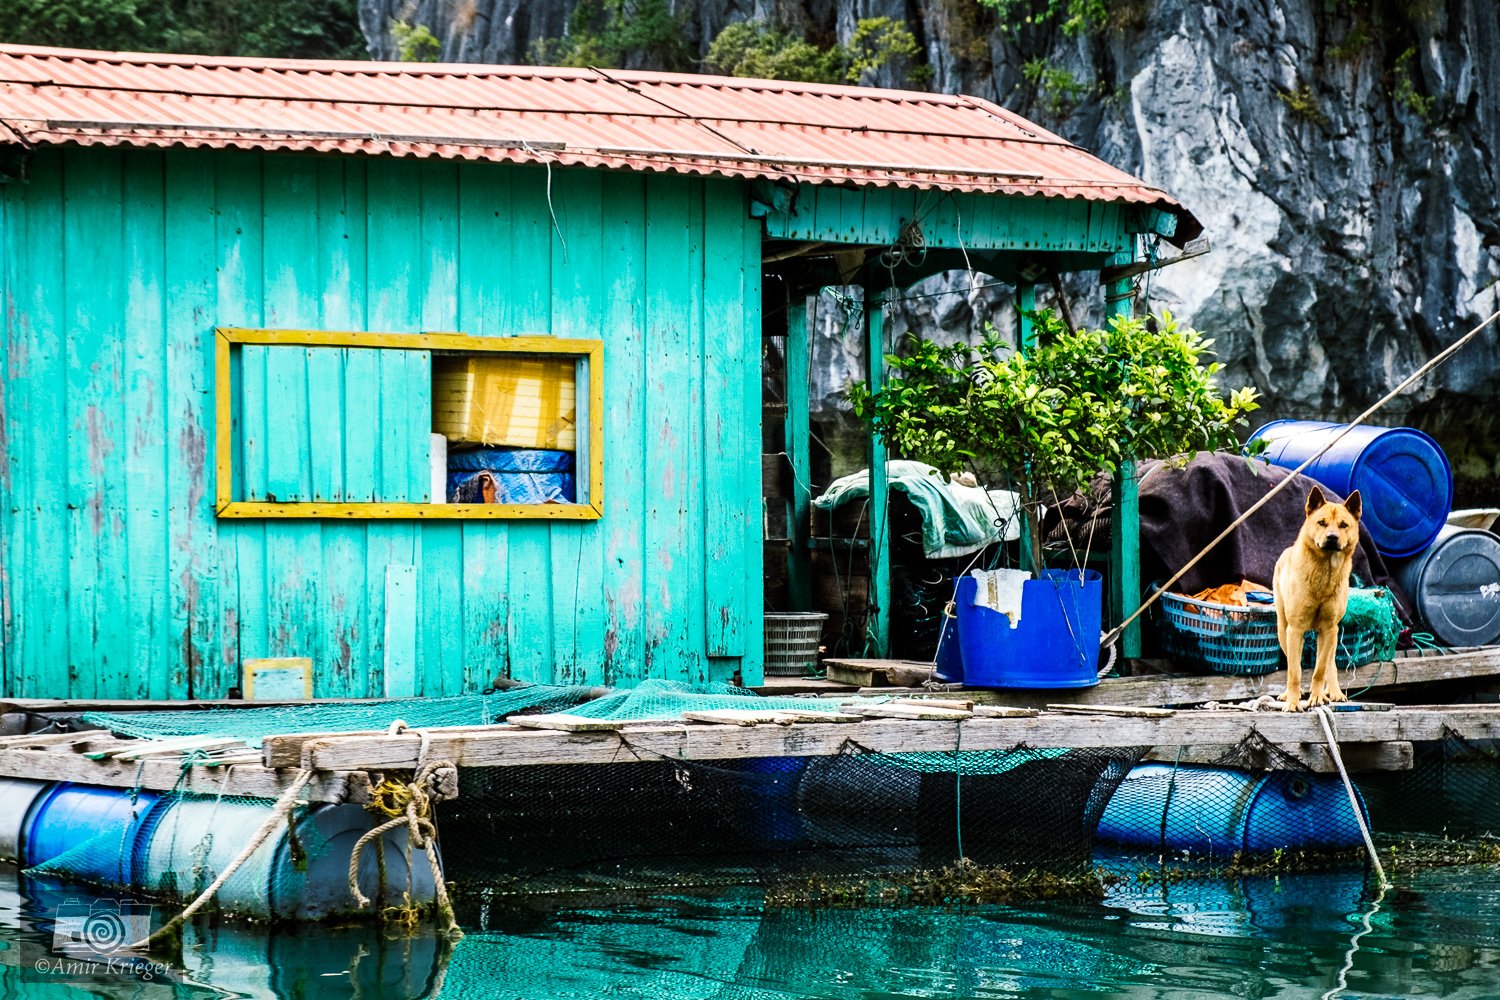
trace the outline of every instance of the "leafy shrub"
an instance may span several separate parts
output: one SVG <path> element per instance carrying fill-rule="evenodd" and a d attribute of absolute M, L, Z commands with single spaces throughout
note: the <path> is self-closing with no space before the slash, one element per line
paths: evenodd
<path fill-rule="evenodd" d="M 904 24 L 889 17 L 860 19 L 849 43 L 820 47 L 797 35 L 763 22 L 747 21 L 728 25 L 711 43 L 706 60 L 710 68 L 725 75 L 819 83 L 857 83 L 894 60 L 915 56 L 919 50 L 915 37 Z"/>
<path fill-rule="evenodd" d="M 1113 317 L 1105 329 L 1069 331 L 1046 311 L 1035 314 L 1040 343 L 1025 354 L 1011 351 L 990 326 L 978 347 L 962 343 L 947 347 L 914 337 L 909 354 L 885 358 L 892 374 L 880 392 L 872 394 L 864 382 L 851 387 L 849 395 L 856 414 L 867 419 L 902 456 L 931 464 L 945 474 L 968 469 L 1000 470 L 1021 498 L 1036 571 L 1040 571 L 1039 503 L 1052 503 L 1085 487 L 1099 473 L 1117 471 L 1124 459 L 1172 458 L 1231 444 L 1244 415 L 1257 407 L 1257 391 L 1246 386 L 1222 397 L 1216 379 L 1222 365 L 1203 362 L 1213 343 L 1164 312 L 1154 325 L 1133 317 Z"/>

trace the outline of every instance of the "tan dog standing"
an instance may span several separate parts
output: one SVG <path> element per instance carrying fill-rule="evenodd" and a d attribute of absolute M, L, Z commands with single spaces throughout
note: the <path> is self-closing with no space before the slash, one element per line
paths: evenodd
<path fill-rule="evenodd" d="M 1295 543 L 1281 554 L 1275 566 L 1273 586 L 1279 641 L 1287 660 L 1288 679 L 1284 711 L 1301 711 L 1301 675 L 1305 633 L 1315 630 L 1317 639 L 1315 662 L 1308 702 L 1311 707 L 1348 699 L 1338 683 L 1335 661 L 1341 620 L 1347 607 L 1354 553 L 1359 539 L 1358 526 L 1362 505 L 1357 489 L 1341 504 L 1328 501 L 1318 486 L 1312 487 L 1306 503 L 1307 516 Z"/>

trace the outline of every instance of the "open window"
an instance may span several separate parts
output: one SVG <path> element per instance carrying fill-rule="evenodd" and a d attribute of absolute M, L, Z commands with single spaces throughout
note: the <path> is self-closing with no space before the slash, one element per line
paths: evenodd
<path fill-rule="evenodd" d="M 602 340 L 541 337 L 484 338 L 453 334 L 402 334 L 221 328 L 216 330 L 216 509 L 221 518 L 505 518 L 596 519 L 603 510 L 602 407 L 603 403 Z"/>

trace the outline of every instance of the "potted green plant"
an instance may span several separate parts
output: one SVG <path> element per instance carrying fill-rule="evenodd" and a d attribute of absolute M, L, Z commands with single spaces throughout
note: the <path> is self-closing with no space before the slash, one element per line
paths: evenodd
<path fill-rule="evenodd" d="M 1098 473 L 1115 473 L 1126 459 L 1159 458 L 1186 460 L 1195 451 L 1234 444 L 1234 429 L 1256 405 L 1257 391 L 1246 386 L 1224 395 L 1218 387 L 1219 363 L 1205 363 L 1213 342 L 1164 313 L 1154 319 L 1114 316 L 1103 329 L 1068 329 L 1048 311 L 1033 314 L 1039 342 L 1024 353 L 1014 351 L 990 326 L 980 344 L 943 345 L 912 337 L 905 353 L 885 358 L 890 374 L 879 393 L 859 383 L 849 393 L 856 414 L 865 417 L 899 455 L 931 464 L 944 475 L 968 469 L 983 479 L 997 477 L 1019 496 L 1032 579 L 1025 584 L 1016 636 L 1007 628 L 989 629 L 989 642 L 969 642 L 960 623 L 966 680 L 987 674 L 969 662 L 972 645 L 1002 679 L 995 686 L 1049 686 L 1005 682 L 1007 676 L 1062 678 L 1066 687 L 1094 683 L 1103 586 L 1074 547 L 1069 568 L 1049 570 L 1044 563 L 1040 511 L 1085 488 Z"/>

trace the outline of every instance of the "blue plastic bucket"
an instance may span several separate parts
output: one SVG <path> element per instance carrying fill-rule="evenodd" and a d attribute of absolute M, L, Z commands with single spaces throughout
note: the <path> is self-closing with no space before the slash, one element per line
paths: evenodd
<path fill-rule="evenodd" d="M 1427 547 L 1441 529 L 1452 506 L 1453 482 L 1451 467 L 1441 447 L 1431 437 L 1413 428 L 1355 427 L 1303 473 L 1344 497 L 1358 488 L 1363 504 L 1361 519 L 1379 552 L 1396 559 L 1414 555 Z M 1317 421 L 1277 420 L 1258 428 L 1249 439 L 1269 442 L 1262 457 L 1276 465 L 1293 470 L 1336 436 L 1347 425 Z"/>
<path fill-rule="evenodd" d="M 1021 617 L 1018 626 L 1012 629 L 1008 616 L 974 604 L 978 583 L 971 575 L 959 579 L 956 593 L 957 625 L 964 683 L 971 687 L 1044 689 L 1092 687 L 1098 684 L 1097 668 L 1102 618 L 1102 578 L 1097 571 L 1084 570 L 1084 582 L 1080 585 L 1078 571 L 1048 570 L 1041 579 L 1027 580 L 1023 587 Z"/>
<path fill-rule="evenodd" d="M 24 863 L 28 867 L 39 865 L 92 840 L 103 837 L 118 838 L 122 848 L 116 861 L 129 858 L 136 831 L 159 796 L 154 792 L 140 791 L 133 796 L 129 790 L 68 783 L 58 784 L 32 805 L 28 825 L 20 841 Z"/>
<path fill-rule="evenodd" d="M 1099 822 L 1098 839 L 1105 842 L 1153 850 L 1187 850 L 1213 854 L 1281 849 L 1358 847 L 1363 841 L 1345 790 L 1337 776 L 1285 771 L 1258 774 L 1227 768 L 1146 764 L 1133 768 L 1114 793 Z M 1361 813 L 1368 814 L 1361 798 Z"/>
<path fill-rule="evenodd" d="M 1500 539 L 1490 532 L 1451 526 L 1442 527 L 1433 543 L 1425 551 L 1395 568 L 1396 577 L 1413 602 L 1416 616 L 1441 644 L 1449 646 L 1472 646 L 1491 645 L 1500 639 Z"/>

